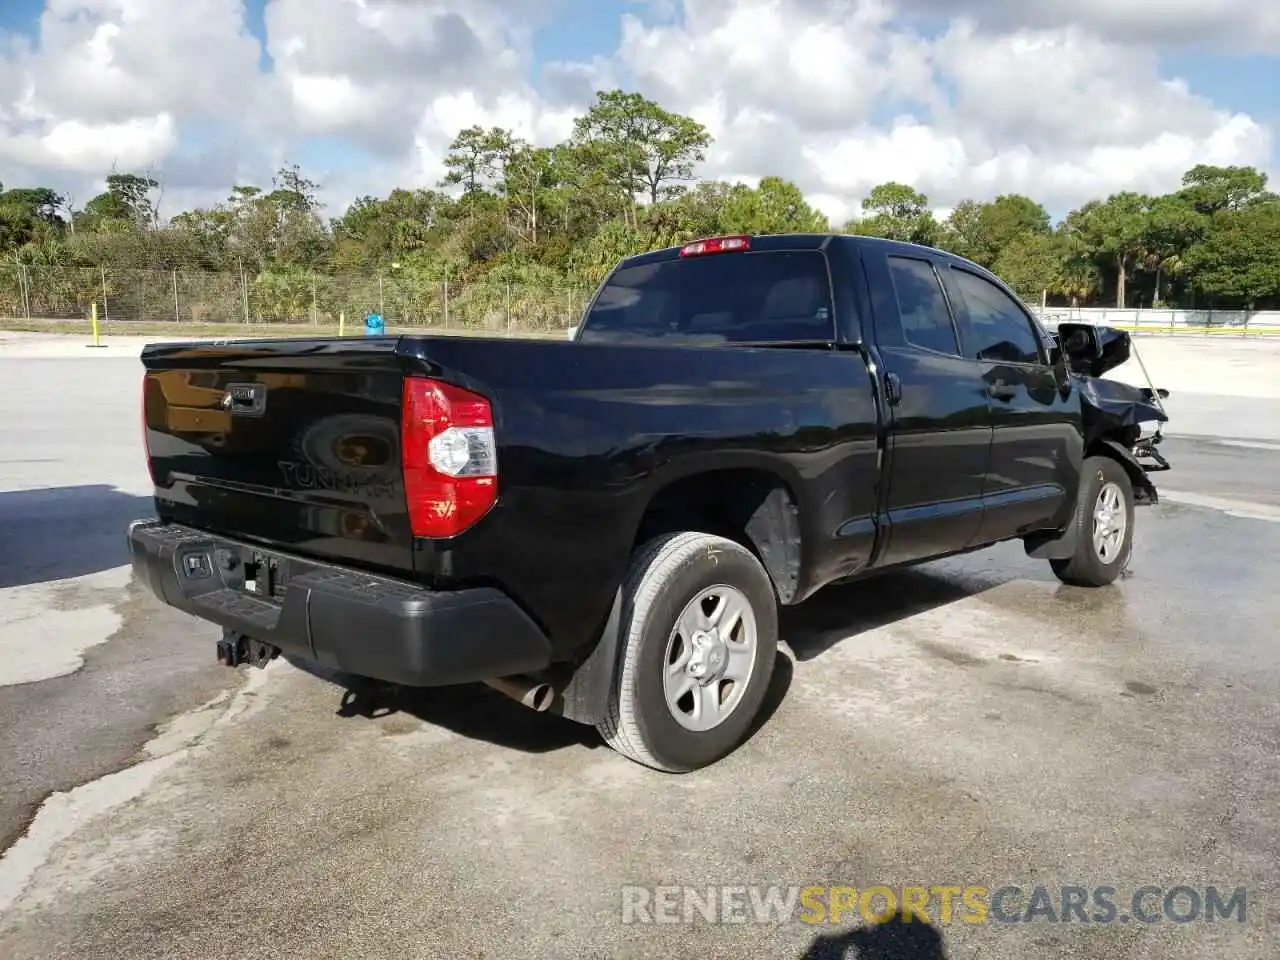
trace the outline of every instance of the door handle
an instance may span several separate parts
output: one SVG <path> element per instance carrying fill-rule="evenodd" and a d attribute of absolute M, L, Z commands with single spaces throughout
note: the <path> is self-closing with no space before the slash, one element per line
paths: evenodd
<path fill-rule="evenodd" d="M 890 406 L 896 406 L 902 401 L 902 386 L 900 377 L 896 373 L 888 372 L 885 377 L 886 393 L 888 402 Z"/>
<path fill-rule="evenodd" d="M 998 380 L 986 386 L 987 395 L 995 399 L 1006 400 L 1011 400 L 1016 396 L 1017 390 L 1015 385 L 1007 383 L 1002 380 Z"/>

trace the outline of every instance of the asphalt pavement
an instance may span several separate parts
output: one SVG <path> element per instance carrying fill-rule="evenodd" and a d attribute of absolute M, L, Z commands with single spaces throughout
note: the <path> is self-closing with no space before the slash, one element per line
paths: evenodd
<path fill-rule="evenodd" d="M 0 588 L 0 907 L 2 958 L 362 958 L 814 957 L 911 958 L 1274 958 L 1280 921 L 1280 643 L 1276 643 L 1280 450 L 1267 401 L 1214 395 L 1231 420 L 1230 443 L 1195 423 L 1163 446 L 1175 469 L 1158 480 L 1171 497 L 1141 513 L 1131 575 L 1108 590 L 1070 590 L 1013 544 L 826 592 L 783 616 L 786 643 L 766 716 L 754 738 L 719 766 L 680 778 L 656 774 L 613 755 L 589 729 L 527 711 L 481 687 L 417 693 L 382 689 L 276 662 L 263 672 L 230 672 L 213 664 L 214 628 L 171 611 L 128 582 L 122 527 L 150 507 L 138 439 L 137 364 L 133 358 L 0 358 Z M 930 908 L 931 924 L 870 926 L 852 907 L 840 917 L 712 923 L 698 912 L 710 888 L 745 887 L 746 913 L 762 889 L 809 886 L 857 887 L 1019 887 L 1023 892 L 979 924 Z M 1245 920 L 1132 922 L 1131 893 L 1149 885 L 1149 907 L 1175 886 L 1248 892 Z M 1059 902 L 1062 887 L 1116 888 L 1114 922 L 1001 922 L 1040 884 Z M 670 923 L 650 923 L 624 905 L 661 903 L 663 885 L 690 886 L 691 915 L 679 890 Z"/>

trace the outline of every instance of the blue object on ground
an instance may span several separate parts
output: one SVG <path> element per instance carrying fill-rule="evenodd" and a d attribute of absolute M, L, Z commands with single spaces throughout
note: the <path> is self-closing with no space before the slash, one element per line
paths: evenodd
<path fill-rule="evenodd" d="M 376 336 L 383 335 L 384 331 L 384 322 L 382 316 L 378 313 L 371 313 L 366 316 L 365 325 L 365 334 L 371 336 Z"/>

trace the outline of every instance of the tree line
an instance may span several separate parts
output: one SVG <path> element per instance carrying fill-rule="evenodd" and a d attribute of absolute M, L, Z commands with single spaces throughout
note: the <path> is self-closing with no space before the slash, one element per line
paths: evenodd
<path fill-rule="evenodd" d="M 601 91 L 566 141 L 546 148 L 530 144 L 507 130 L 474 126 L 457 133 L 446 159 L 447 175 L 434 187 L 357 198 L 340 216 L 325 220 L 317 196 L 320 188 L 294 164 L 279 170 L 269 186 L 234 185 L 224 203 L 163 215 L 164 183 L 146 172 L 110 172 L 104 191 L 83 204 L 46 187 L 0 188 L 0 286 L 7 263 L 32 275 L 96 271 L 118 277 L 123 270 L 240 275 L 257 298 L 278 290 L 316 310 L 317 279 L 389 276 L 405 290 L 421 285 L 425 304 L 444 282 L 444 305 L 474 284 L 548 290 L 595 285 L 622 256 L 714 234 L 838 230 L 932 245 L 967 257 L 995 271 L 1030 302 L 1073 305 L 1172 306 L 1260 309 L 1280 305 L 1280 201 L 1262 172 L 1251 167 L 1198 165 L 1185 172 L 1179 189 L 1160 196 L 1125 191 L 1085 203 L 1056 224 L 1036 199 L 1012 193 L 960 202 L 944 220 L 934 217 L 928 196 L 899 182 L 871 188 L 860 217 L 837 227 L 806 202 L 798 186 L 779 176 L 765 176 L 756 187 L 701 180 L 696 175 L 713 140 L 703 126 L 634 92 Z M 29 279 L 20 294 L 30 299 Z"/>

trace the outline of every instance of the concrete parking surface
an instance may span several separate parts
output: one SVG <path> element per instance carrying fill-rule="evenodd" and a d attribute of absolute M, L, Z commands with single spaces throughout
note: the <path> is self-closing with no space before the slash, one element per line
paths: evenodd
<path fill-rule="evenodd" d="M 1204 390 L 1230 416 L 1229 444 L 1195 420 L 1164 447 L 1175 469 L 1157 480 L 1172 498 L 1141 513 L 1131 575 L 1110 590 L 1070 590 L 1016 544 L 832 590 L 783 616 L 785 651 L 763 725 L 742 749 L 716 767 L 680 778 L 653 773 L 606 750 L 591 730 L 528 711 L 483 688 L 397 692 L 279 662 L 249 675 L 213 664 L 215 629 L 169 610 L 131 584 L 124 568 L 123 525 L 150 508 L 139 443 L 136 359 L 0 355 L 0 560 L 0 866 L 0 958 L 165 958 L 828 957 L 897 958 L 1274 958 L 1280 926 L 1280 652 L 1275 558 L 1280 556 L 1280 452 L 1266 398 Z M 1111 923 L 941 921 L 934 901 L 931 925 L 870 927 L 852 908 L 837 923 L 765 922 L 624 923 L 623 898 L 661 886 L 823 886 L 1020 886 L 1000 916 L 1025 911 L 1032 888 L 1114 886 L 1118 915 Z M 1136 889 L 1171 888 L 1247 890 L 1245 920 L 1120 922 Z"/>

